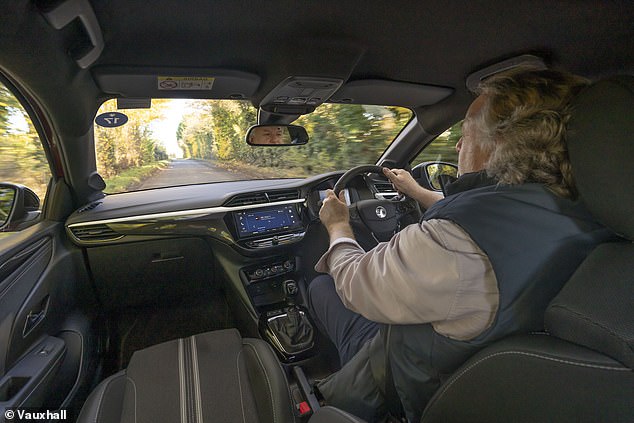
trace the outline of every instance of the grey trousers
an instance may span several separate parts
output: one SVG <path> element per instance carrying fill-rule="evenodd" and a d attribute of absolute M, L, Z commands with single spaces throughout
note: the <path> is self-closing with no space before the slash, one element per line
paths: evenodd
<path fill-rule="evenodd" d="M 345 365 L 361 348 L 365 343 L 376 335 L 379 329 L 379 325 L 346 308 L 336 292 L 333 279 L 327 275 L 320 275 L 309 284 L 309 306 L 314 316 L 318 321 L 329 338 L 335 345 L 339 353 L 341 367 Z"/>

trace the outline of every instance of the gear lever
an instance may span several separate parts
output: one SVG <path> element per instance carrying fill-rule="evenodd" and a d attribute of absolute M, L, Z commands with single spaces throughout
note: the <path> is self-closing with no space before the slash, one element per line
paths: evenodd
<path fill-rule="evenodd" d="M 297 333 L 301 319 L 298 308 L 296 305 L 296 297 L 298 290 L 297 283 L 293 280 L 286 280 L 283 284 L 286 302 L 288 306 L 287 311 L 287 316 L 289 320 L 291 330 L 289 330 L 289 337 L 294 338 Z"/>
<path fill-rule="evenodd" d="M 297 296 L 299 292 L 299 288 L 296 281 L 292 280 L 287 280 L 283 282 L 283 290 L 287 306 L 285 314 L 268 322 L 271 329 L 276 335 L 287 352 L 291 352 L 304 350 L 312 344 L 313 340 L 313 329 L 311 324 L 296 304 Z"/>
<path fill-rule="evenodd" d="M 285 299 L 289 307 L 294 307 L 296 303 L 295 300 L 298 292 L 298 288 L 297 283 L 293 280 L 286 280 L 283 284 Z"/>

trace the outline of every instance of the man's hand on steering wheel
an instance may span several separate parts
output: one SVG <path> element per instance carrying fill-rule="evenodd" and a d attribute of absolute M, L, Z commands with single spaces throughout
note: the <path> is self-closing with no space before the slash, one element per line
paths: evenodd
<path fill-rule="evenodd" d="M 415 198 L 416 194 L 421 188 L 420 186 L 409 172 L 403 169 L 391 169 L 384 167 L 382 170 L 384 175 L 389 179 L 400 194 Z"/>
<path fill-rule="evenodd" d="M 370 233 L 377 242 L 389 240 L 401 228 L 401 217 L 414 212 L 419 209 L 415 201 L 403 198 L 398 201 L 375 198 L 354 201 L 350 206 L 346 206 L 342 193 L 348 183 L 359 175 L 375 173 L 380 174 L 384 172 L 382 167 L 374 165 L 360 165 L 349 170 L 338 179 L 332 191 L 327 191 L 327 196 L 319 213 L 322 223 L 328 231 L 331 241 L 339 237 L 352 237 L 351 224 L 362 224 Z M 340 199 L 336 196 L 338 192 Z"/>
<path fill-rule="evenodd" d="M 327 190 L 326 195 L 319 213 L 320 220 L 327 230 L 331 239 L 335 239 L 341 237 L 354 237 L 349 223 L 350 217 L 348 207 L 345 202 L 344 192 L 341 191 L 338 199 L 333 190 Z"/>
<path fill-rule="evenodd" d="M 383 168 L 383 173 L 393 184 L 399 193 L 407 196 L 417 201 L 423 209 L 428 209 L 436 202 L 443 198 L 443 194 L 426 189 L 419 185 L 413 177 L 408 171 L 401 169 L 393 169 Z"/>

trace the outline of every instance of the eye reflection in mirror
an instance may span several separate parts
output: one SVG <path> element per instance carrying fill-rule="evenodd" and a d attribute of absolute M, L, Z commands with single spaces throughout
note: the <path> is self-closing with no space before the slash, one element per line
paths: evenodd
<path fill-rule="evenodd" d="M 4 227 L 8 222 L 12 212 L 14 204 L 16 194 L 16 190 L 10 187 L 0 187 L 0 228 Z"/>
<path fill-rule="evenodd" d="M 277 125 L 258 125 L 251 127 L 247 133 L 246 140 L 249 145 L 258 146 L 283 146 L 302 145 L 307 143 L 308 139 L 308 135 L 305 129 L 301 126 L 293 125 L 275 124 Z"/>

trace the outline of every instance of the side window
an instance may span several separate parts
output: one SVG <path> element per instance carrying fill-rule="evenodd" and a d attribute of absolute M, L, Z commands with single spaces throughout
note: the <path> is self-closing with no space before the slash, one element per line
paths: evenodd
<path fill-rule="evenodd" d="M 458 165 L 458 154 L 456 151 L 455 147 L 462 135 L 461 129 L 462 121 L 459 121 L 437 137 L 420 152 L 412 162 L 411 165 L 413 167 L 423 162 L 446 162 Z"/>
<path fill-rule="evenodd" d="M 27 112 L 8 88 L 0 82 L 0 231 L 17 231 L 37 222 L 51 175 L 50 167 L 37 132 Z"/>

